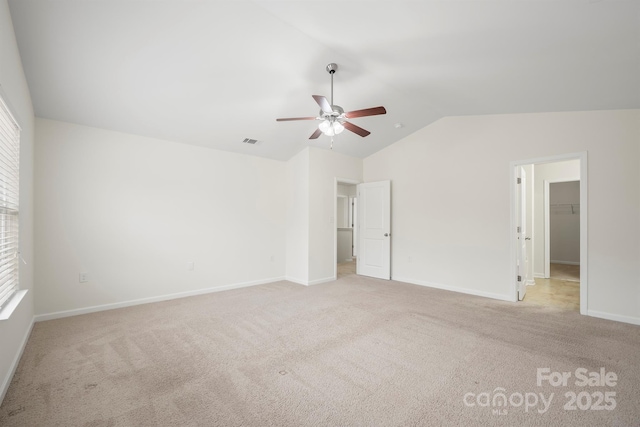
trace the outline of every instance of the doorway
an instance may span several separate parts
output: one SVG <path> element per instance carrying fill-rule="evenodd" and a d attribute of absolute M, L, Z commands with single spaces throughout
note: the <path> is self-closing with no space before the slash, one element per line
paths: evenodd
<path fill-rule="evenodd" d="M 512 191 L 511 215 L 512 220 L 511 243 L 512 269 L 514 280 L 513 301 L 523 300 L 529 303 L 558 306 L 568 309 L 579 310 L 581 314 L 586 314 L 588 305 L 587 248 L 587 152 L 514 162 L 511 165 Z M 530 204 L 530 222 L 523 214 L 524 205 L 522 199 L 527 190 L 521 190 L 518 181 L 523 168 L 526 168 L 531 194 L 525 198 Z M 528 221 L 528 227 L 523 227 L 523 221 Z M 523 254 L 529 258 L 524 259 Z"/>
<path fill-rule="evenodd" d="M 336 193 L 335 202 L 336 209 L 335 220 L 335 274 L 336 278 L 340 278 L 356 274 L 357 258 L 358 249 L 357 220 L 358 209 L 357 190 L 357 182 L 341 180 L 336 180 L 335 193 Z"/>
<path fill-rule="evenodd" d="M 385 181 L 362 183 L 335 178 L 334 209 L 335 214 L 332 220 L 336 219 L 334 226 L 334 277 L 338 278 L 339 271 L 345 275 L 357 274 L 387 280 L 391 280 L 391 181 Z M 351 253 L 348 252 L 348 245 L 351 241 Z"/>
<path fill-rule="evenodd" d="M 580 259 L 580 180 L 571 181 L 557 180 L 552 181 L 544 180 L 544 187 L 545 194 L 544 203 L 545 225 L 545 241 L 548 249 L 545 249 L 545 278 L 568 279 L 579 282 L 579 271 Z"/>
<path fill-rule="evenodd" d="M 580 307 L 580 181 L 561 179 L 549 180 L 545 179 L 543 183 L 544 193 L 544 237 L 545 244 L 544 259 L 544 275 L 535 279 L 535 287 L 531 287 L 529 302 L 537 303 L 575 311 L 579 311 Z"/>

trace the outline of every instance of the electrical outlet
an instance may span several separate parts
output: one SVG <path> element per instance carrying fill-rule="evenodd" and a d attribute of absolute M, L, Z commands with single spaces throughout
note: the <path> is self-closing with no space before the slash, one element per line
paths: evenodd
<path fill-rule="evenodd" d="M 82 273 L 79 273 L 79 282 L 81 283 L 85 283 L 89 281 L 88 273 L 84 272 L 80 272 Z"/>
<path fill-rule="evenodd" d="M 275 261 L 275 257 L 273 255 L 270 257 L 270 261 L 273 262 Z"/>
<path fill-rule="evenodd" d="M 187 270 L 192 271 L 195 269 L 195 265 L 194 262 L 190 261 L 192 262 L 187 262 Z"/>

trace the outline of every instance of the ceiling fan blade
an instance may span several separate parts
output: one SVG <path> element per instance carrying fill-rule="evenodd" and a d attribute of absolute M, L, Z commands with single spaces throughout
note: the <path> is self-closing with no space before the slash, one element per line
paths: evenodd
<path fill-rule="evenodd" d="M 323 132 L 319 130 L 321 129 L 316 129 L 314 133 L 308 138 L 311 139 L 317 139 L 322 133 Z"/>
<path fill-rule="evenodd" d="M 317 95 L 311 95 L 321 108 L 324 113 L 331 114 L 333 113 L 333 110 L 326 97 Z"/>
<path fill-rule="evenodd" d="M 352 118 L 356 118 L 368 116 L 379 115 L 386 114 L 386 109 L 382 106 L 371 108 L 366 109 L 351 111 L 345 113 L 345 117 L 352 119 Z"/>
<path fill-rule="evenodd" d="M 275 119 L 278 121 L 287 121 L 306 120 L 316 120 L 316 117 L 299 117 L 295 118 L 281 118 Z"/>
<path fill-rule="evenodd" d="M 359 135 L 359 136 L 364 137 L 369 136 L 370 132 L 364 129 L 349 122 L 346 121 L 342 123 L 346 129 Z"/>

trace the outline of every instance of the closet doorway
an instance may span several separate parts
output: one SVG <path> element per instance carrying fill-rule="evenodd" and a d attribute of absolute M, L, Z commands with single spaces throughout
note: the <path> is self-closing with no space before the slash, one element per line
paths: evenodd
<path fill-rule="evenodd" d="M 545 236 L 544 267 L 544 277 L 535 277 L 535 286 L 531 288 L 529 301 L 557 307 L 579 312 L 580 305 L 580 180 L 567 181 L 563 180 L 550 181 L 545 179 L 543 183 L 544 193 L 544 232 Z"/>
<path fill-rule="evenodd" d="M 513 291 L 513 301 L 521 299 L 526 302 L 559 307 L 571 310 L 579 310 L 581 314 L 587 314 L 588 301 L 587 254 L 587 152 L 516 162 L 512 162 L 512 250 L 514 286 Z M 527 206 L 527 228 L 521 225 L 524 220 L 519 209 L 522 194 L 531 194 Z M 531 192 L 525 193 L 518 187 L 526 182 L 517 179 L 522 168 L 530 168 L 527 174 Z M 526 251 L 519 250 L 525 242 L 528 246 Z M 522 253 L 528 254 L 529 259 L 523 259 Z M 522 288 L 526 282 L 524 293 Z"/>

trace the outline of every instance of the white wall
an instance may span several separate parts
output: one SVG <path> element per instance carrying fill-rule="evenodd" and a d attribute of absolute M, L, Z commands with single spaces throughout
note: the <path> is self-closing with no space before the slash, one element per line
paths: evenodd
<path fill-rule="evenodd" d="M 349 219 L 349 198 L 342 196 L 338 196 L 336 200 L 336 228 L 347 228 L 350 226 Z"/>
<path fill-rule="evenodd" d="M 580 181 L 573 181 L 571 182 L 566 182 L 550 184 L 550 193 L 549 198 L 551 207 L 550 212 L 550 262 L 579 265 L 580 261 Z"/>
<path fill-rule="evenodd" d="M 310 184 L 309 188 L 310 200 L 309 231 L 309 283 L 313 284 L 335 279 L 336 248 L 335 233 L 336 233 L 335 212 L 336 188 L 336 178 L 340 178 L 360 182 L 362 178 L 362 160 L 327 150 L 310 148 Z"/>
<path fill-rule="evenodd" d="M 287 280 L 306 285 L 309 277 L 309 148 L 306 148 L 288 161 L 286 165 L 286 183 L 287 193 L 286 216 L 286 276 Z"/>
<path fill-rule="evenodd" d="M 510 162 L 588 151 L 589 197 L 588 314 L 640 323 L 640 141 L 640 110 L 602 111 L 454 117 L 444 118 L 364 160 L 364 181 L 392 180 L 392 274 L 395 279 L 509 299 L 515 285 L 510 273 L 512 261 L 510 251 Z"/>
<path fill-rule="evenodd" d="M 337 231 L 337 250 L 336 263 L 342 263 L 352 261 L 353 230 L 344 228 Z"/>
<path fill-rule="evenodd" d="M 336 228 L 335 207 L 337 196 L 336 178 L 357 181 L 362 180 L 362 160 L 333 152 L 312 147 L 308 147 L 287 162 L 287 263 L 286 274 L 287 280 L 306 285 L 316 284 L 335 279 L 336 251 Z"/>
<path fill-rule="evenodd" d="M 281 162 L 43 119 L 36 119 L 36 313 L 46 314 L 155 298 L 177 294 L 193 294 L 207 290 L 269 281 L 283 278 L 285 273 L 285 163 Z M 88 272 L 89 283 L 78 283 L 79 272 Z M 187 262 L 195 262 L 194 271 L 187 270 Z"/>
<path fill-rule="evenodd" d="M 20 263 L 20 288 L 29 290 L 19 305 L 8 320 L 0 321 L 0 403 L 7 389 L 32 325 L 34 313 L 33 271 L 34 265 L 33 235 L 33 159 L 34 115 L 28 87 L 24 75 L 7 2 L 6 0 L 0 0 L 0 92 L 21 127 L 20 168 L 20 245 L 21 255 L 27 264 Z"/>
<path fill-rule="evenodd" d="M 337 195 L 341 195 L 349 197 L 356 197 L 357 187 L 356 185 L 350 184 L 337 184 Z"/>
<path fill-rule="evenodd" d="M 556 162 L 544 164 L 539 164 L 534 166 L 535 181 L 534 186 L 534 216 L 535 220 L 533 240 L 534 244 L 534 277 L 545 277 L 545 249 L 546 245 L 545 232 L 544 182 L 547 181 L 552 182 L 578 180 L 580 179 L 580 160 L 569 160 L 571 161 Z"/>

